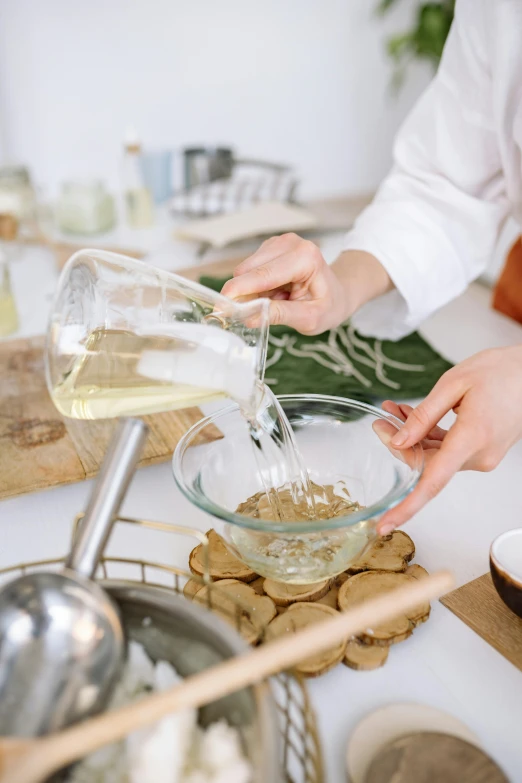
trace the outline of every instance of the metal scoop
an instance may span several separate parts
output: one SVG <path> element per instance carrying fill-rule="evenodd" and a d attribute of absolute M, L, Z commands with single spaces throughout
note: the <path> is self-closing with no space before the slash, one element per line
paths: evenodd
<path fill-rule="evenodd" d="M 0 734 L 32 737 L 56 731 L 103 709 L 119 674 L 124 654 L 124 638 L 118 610 L 109 597 L 92 579 L 132 476 L 147 435 L 147 427 L 141 420 L 127 419 L 120 422 L 101 469 L 77 536 L 61 573 L 35 572 L 21 576 L 0 589 Z"/>

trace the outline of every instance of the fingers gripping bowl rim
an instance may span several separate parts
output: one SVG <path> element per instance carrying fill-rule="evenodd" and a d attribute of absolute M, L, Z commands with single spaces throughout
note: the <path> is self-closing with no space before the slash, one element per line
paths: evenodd
<path fill-rule="evenodd" d="M 399 504 L 416 486 L 422 474 L 424 464 L 423 451 L 419 444 L 408 449 L 408 470 L 401 475 L 397 474 L 392 484 L 383 495 L 361 509 L 346 516 L 307 522 L 275 522 L 244 516 L 216 502 L 206 493 L 198 476 L 193 480 L 189 479 L 185 467 L 185 460 L 189 449 L 195 445 L 199 436 L 205 428 L 212 426 L 220 428 L 220 423 L 234 415 L 240 418 L 239 405 L 231 404 L 204 418 L 191 427 L 179 442 L 173 456 L 173 472 L 177 486 L 189 501 L 207 513 L 229 524 L 265 533 L 307 533 L 337 530 L 350 527 L 369 520 L 376 520 L 388 510 Z M 404 425 L 400 419 L 374 406 L 352 399 L 316 394 L 282 395 L 278 398 L 287 413 L 304 413 L 313 420 L 314 410 L 318 417 L 326 413 L 332 418 L 338 417 L 339 423 L 364 418 L 372 425 L 376 422 L 383 422 L 393 429 L 398 430 Z M 392 451 L 393 455 L 404 464 L 404 452 Z M 343 473 L 343 465 L 339 465 L 339 473 Z M 220 442 L 216 440 L 209 448 Z M 379 438 L 375 436 L 376 443 Z"/>

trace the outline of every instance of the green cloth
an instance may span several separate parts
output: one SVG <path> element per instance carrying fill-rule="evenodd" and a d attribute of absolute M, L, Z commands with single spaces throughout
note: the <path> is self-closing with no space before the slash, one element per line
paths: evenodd
<path fill-rule="evenodd" d="M 270 327 L 270 333 L 265 380 L 276 394 L 312 393 L 354 398 L 373 403 L 385 399 L 404 400 L 426 396 L 437 381 L 452 365 L 440 355 L 416 332 L 396 342 L 361 337 L 348 322 L 340 327 L 317 336 L 304 336 L 289 327 Z M 226 280 L 202 276 L 200 283 L 219 292 Z"/>

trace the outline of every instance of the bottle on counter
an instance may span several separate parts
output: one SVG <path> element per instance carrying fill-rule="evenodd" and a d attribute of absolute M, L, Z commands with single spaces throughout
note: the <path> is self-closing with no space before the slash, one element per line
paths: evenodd
<path fill-rule="evenodd" d="M 18 233 L 18 221 L 16 216 L 7 213 L 0 215 L 0 338 L 10 335 L 17 331 L 19 323 L 17 310 L 11 286 L 10 271 L 10 261 L 16 249 L 15 241 Z"/>
<path fill-rule="evenodd" d="M 128 224 L 133 228 L 145 228 L 151 226 L 153 222 L 153 201 L 149 189 L 145 186 L 142 173 L 141 158 L 141 145 L 135 131 L 131 130 L 126 133 L 123 166 L 123 188 L 126 214 Z"/>

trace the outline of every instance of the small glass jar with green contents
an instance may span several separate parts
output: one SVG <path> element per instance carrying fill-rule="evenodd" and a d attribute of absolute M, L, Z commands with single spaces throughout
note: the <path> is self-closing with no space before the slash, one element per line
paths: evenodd
<path fill-rule="evenodd" d="M 66 233 L 82 235 L 93 235 L 103 233 L 110 230 L 114 227 L 116 219 L 114 200 L 101 181 L 95 180 L 86 182 L 78 181 L 68 181 L 63 184 L 60 198 L 57 204 L 56 213 L 57 222 L 61 230 Z"/>
<path fill-rule="evenodd" d="M 31 223 L 34 219 L 36 215 L 36 199 L 35 192 L 30 177 L 28 169 L 23 166 L 7 166 L 0 168 L 0 213 L 4 214 L 8 213 L 15 216 L 17 221 L 22 224 Z"/>

